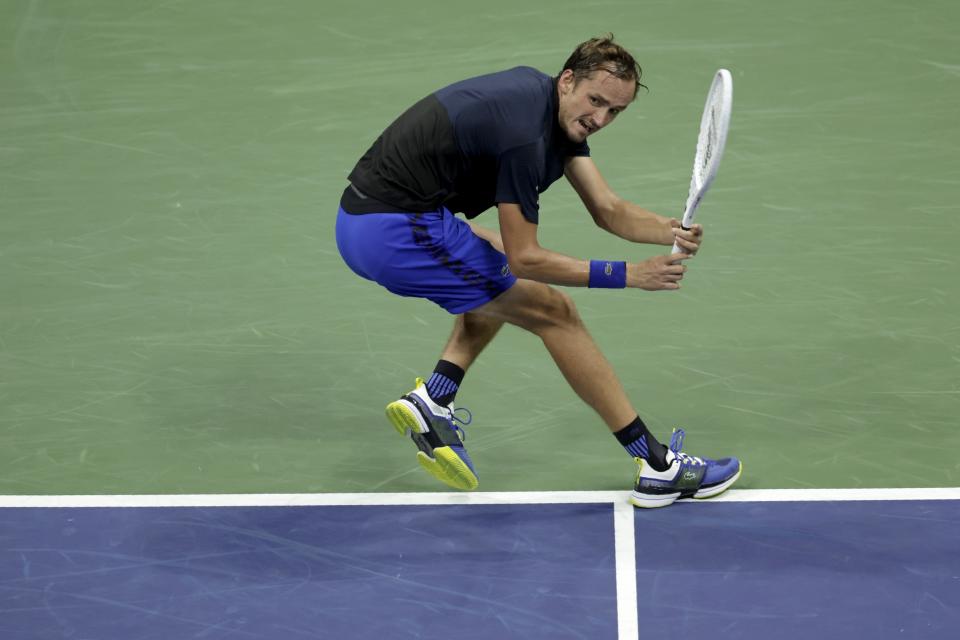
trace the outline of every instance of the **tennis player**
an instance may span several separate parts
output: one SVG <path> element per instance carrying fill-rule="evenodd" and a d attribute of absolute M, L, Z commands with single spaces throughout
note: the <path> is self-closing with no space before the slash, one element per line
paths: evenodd
<path fill-rule="evenodd" d="M 608 35 L 579 44 L 555 78 L 527 66 L 460 81 L 428 95 L 404 112 L 381 134 L 352 170 L 338 210 L 336 237 L 341 256 L 353 271 L 398 295 L 426 298 L 455 316 L 453 330 L 431 376 L 385 409 L 390 423 L 415 443 L 419 462 L 435 477 L 456 489 L 471 490 L 478 486 L 477 471 L 463 444 L 463 420 L 455 414 L 454 399 L 468 369 L 506 321 L 538 335 L 575 393 L 596 411 L 638 466 L 631 502 L 638 507 L 664 507 L 679 498 L 708 498 L 728 489 L 740 476 L 741 464 L 737 458 L 707 459 L 682 453 L 683 430 L 674 430 L 669 448 L 657 440 L 638 415 L 613 370 L 592 339 L 568 294 L 550 285 L 602 288 L 638 288 L 650 291 L 679 289 L 686 267 L 683 263 L 698 252 L 703 234 L 700 224 L 683 231 L 678 220 L 657 215 L 615 195 L 591 159 L 587 138 L 609 125 L 633 102 L 640 86 L 641 69 L 632 56 Z M 578 259 L 552 251 L 538 244 L 539 195 L 563 175 L 571 183 L 598 227 L 631 242 L 670 246 L 675 242 L 687 253 L 665 254 L 634 263 L 613 259 Z M 494 206 L 497 210 L 500 232 L 479 228 L 453 214 L 472 219 Z"/>

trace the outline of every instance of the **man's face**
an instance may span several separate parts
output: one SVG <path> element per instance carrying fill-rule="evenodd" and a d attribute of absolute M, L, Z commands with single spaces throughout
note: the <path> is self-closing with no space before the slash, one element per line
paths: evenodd
<path fill-rule="evenodd" d="M 582 142 L 589 136 L 613 121 L 633 100 L 635 85 L 634 81 L 617 78 L 605 70 L 598 70 L 576 82 L 573 72 L 567 68 L 560 76 L 558 84 L 559 102 L 558 123 L 572 142 Z"/>

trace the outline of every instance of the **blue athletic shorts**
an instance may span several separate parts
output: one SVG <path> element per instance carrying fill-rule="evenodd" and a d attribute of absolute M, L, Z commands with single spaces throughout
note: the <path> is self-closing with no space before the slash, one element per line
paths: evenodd
<path fill-rule="evenodd" d="M 506 256 L 495 249 L 490 243 L 474 234 L 469 225 L 446 209 L 423 213 L 379 213 L 349 214 L 340 207 L 336 227 L 337 246 L 346 264 L 358 275 L 376 282 L 397 295 L 429 299 L 452 314 L 459 314 L 477 308 L 509 289 L 517 280 L 508 267 Z"/>

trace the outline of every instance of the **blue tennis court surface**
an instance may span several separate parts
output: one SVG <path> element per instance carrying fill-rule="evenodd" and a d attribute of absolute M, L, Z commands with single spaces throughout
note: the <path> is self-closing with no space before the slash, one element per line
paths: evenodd
<path fill-rule="evenodd" d="M 960 501 L 874 502 L 797 502 L 720 504 L 636 514 L 640 635 L 650 637 L 769 638 L 807 640 L 814 638 L 908 638 L 955 637 L 960 627 Z"/>
<path fill-rule="evenodd" d="M 345 506 L 107 507 L 11 507 L 0 509 L 0 637 L 18 639 L 83 638 L 117 640 L 193 638 L 474 638 L 495 639 L 618 638 L 618 610 L 613 502 L 566 504 L 460 504 Z M 633 513 L 639 637 L 804 638 L 878 638 L 949 637 L 960 624 L 960 500 L 875 501 L 733 502 L 690 504 Z"/>

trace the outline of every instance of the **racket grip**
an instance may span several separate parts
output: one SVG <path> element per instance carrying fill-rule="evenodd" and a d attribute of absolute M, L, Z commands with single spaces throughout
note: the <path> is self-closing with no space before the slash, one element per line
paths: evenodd
<path fill-rule="evenodd" d="M 681 229 L 688 231 L 691 229 L 696 209 L 694 208 L 688 208 L 685 212 L 681 220 Z M 687 253 L 687 251 L 681 248 L 675 240 L 672 250 L 672 253 Z"/>

